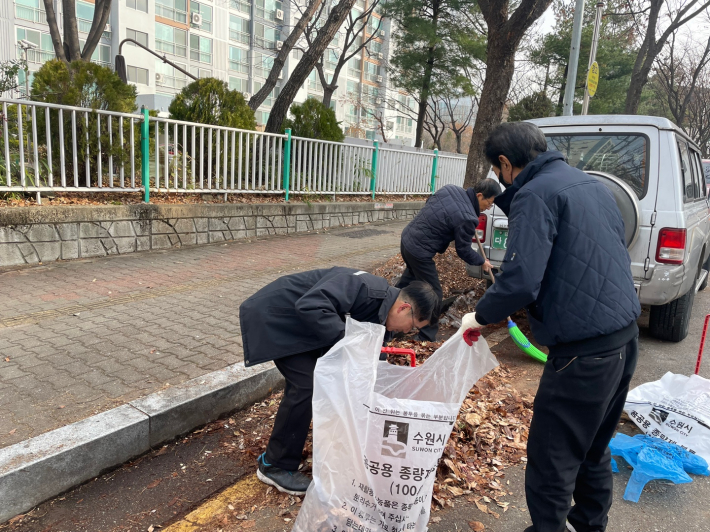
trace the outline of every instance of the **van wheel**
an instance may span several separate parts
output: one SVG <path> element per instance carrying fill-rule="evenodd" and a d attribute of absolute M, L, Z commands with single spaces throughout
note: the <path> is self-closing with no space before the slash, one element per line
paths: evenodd
<path fill-rule="evenodd" d="M 690 290 L 683 296 L 664 305 L 652 306 L 650 312 L 649 326 L 651 335 L 656 338 L 663 340 L 674 342 L 680 342 L 687 336 L 695 294 L 695 282 Z"/>

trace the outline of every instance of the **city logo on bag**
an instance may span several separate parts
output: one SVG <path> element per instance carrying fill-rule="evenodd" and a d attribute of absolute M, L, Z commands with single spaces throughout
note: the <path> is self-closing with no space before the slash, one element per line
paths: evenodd
<path fill-rule="evenodd" d="M 406 458 L 406 452 L 409 430 L 409 423 L 400 422 L 389 420 L 385 420 L 384 426 L 383 439 L 381 454 L 383 456 L 389 456 L 397 458 Z"/>
<path fill-rule="evenodd" d="M 648 416 L 661 426 L 667 418 L 669 414 L 668 412 L 654 407 Z"/>

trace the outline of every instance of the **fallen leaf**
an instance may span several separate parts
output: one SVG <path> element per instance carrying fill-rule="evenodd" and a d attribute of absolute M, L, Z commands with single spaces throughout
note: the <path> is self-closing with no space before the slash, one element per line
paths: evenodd
<path fill-rule="evenodd" d="M 161 483 L 162 479 L 156 479 L 146 486 L 146 489 L 152 489 L 156 487 Z"/>
<path fill-rule="evenodd" d="M 11 435 L 15 434 L 15 433 L 17 429 L 13 429 L 7 434 Z"/>
<path fill-rule="evenodd" d="M 153 525 L 152 525 L 148 527 L 147 532 L 153 532 L 155 529 Z"/>
<path fill-rule="evenodd" d="M 481 532 L 485 530 L 485 527 L 483 523 L 476 521 L 469 521 L 468 524 L 471 529 L 475 532 Z"/>
<path fill-rule="evenodd" d="M 5 357 L 5 362 L 10 362 L 10 358 L 9 357 Z"/>

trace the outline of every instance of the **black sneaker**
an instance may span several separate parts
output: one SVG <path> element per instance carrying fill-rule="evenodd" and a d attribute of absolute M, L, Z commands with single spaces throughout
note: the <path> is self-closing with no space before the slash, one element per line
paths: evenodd
<path fill-rule="evenodd" d="M 257 478 L 264 483 L 274 487 L 281 492 L 297 496 L 301 496 L 305 494 L 312 480 L 304 474 L 297 471 L 287 471 L 268 464 L 265 460 L 265 452 L 258 457 Z"/>

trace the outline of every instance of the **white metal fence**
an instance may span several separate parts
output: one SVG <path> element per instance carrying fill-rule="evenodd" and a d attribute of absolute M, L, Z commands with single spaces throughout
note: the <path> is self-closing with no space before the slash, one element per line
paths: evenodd
<path fill-rule="evenodd" d="M 147 116 L 147 112 L 139 115 L 0 98 L 2 125 L 0 160 L 0 193 L 18 191 L 136 192 L 145 190 L 182 193 L 285 193 L 284 183 L 288 182 L 288 194 L 426 194 L 446 184 L 462 185 L 466 162 L 465 156 L 402 148 L 387 144 L 340 143 L 252 131 Z M 141 140 L 146 133 L 147 142 Z"/>

